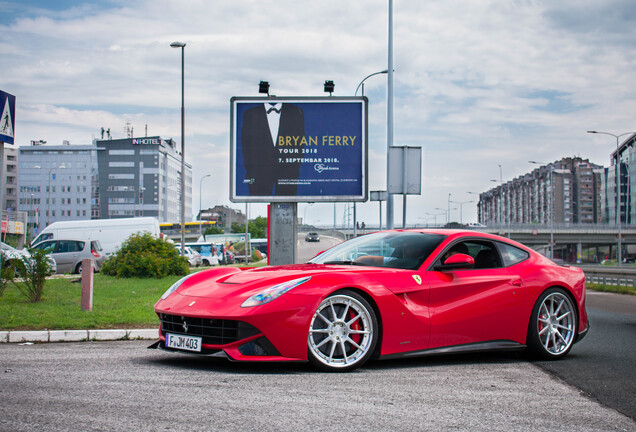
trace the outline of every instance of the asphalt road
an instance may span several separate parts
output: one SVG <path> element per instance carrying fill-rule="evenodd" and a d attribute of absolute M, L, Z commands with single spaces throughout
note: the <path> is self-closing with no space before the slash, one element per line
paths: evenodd
<path fill-rule="evenodd" d="M 121 341 L 113 342 L 57 343 L 28 345 L 0 344 L 0 431 L 62 430 L 83 431 L 231 430 L 260 431 L 278 430 L 381 431 L 392 430 L 553 431 L 636 431 L 636 423 L 631 419 L 583 395 L 580 391 L 516 356 L 504 355 L 459 356 L 371 363 L 355 372 L 343 374 L 315 372 L 303 364 L 271 365 L 238 364 L 216 359 L 147 350 L 148 341 Z"/>
<path fill-rule="evenodd" d="M 297 262 L 302 263 L 306 262 L 320 252 L 330 248 L 343 241 L 340 239 L 332 236 L 320 235 L 320 242 L 305 242 L 305 233 L 299 233 L 297 239 Z"/>
<path fill-rule="evenodd" d="M 563 360 L 551 362 L 535 362 L 538 366 L 562 379 L 603 403 L 636 420 L 636 296 L 630 296 L 593 292 L 589 291 L 587 301 L 587 308 L 591 326 L 589 333 Z"/>

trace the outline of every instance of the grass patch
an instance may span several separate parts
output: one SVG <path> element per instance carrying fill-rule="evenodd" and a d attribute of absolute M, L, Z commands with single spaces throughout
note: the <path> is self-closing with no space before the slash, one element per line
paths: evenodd
<path fill-rule="evenodd" d="M 172 276 L 161 279 L 119 279 L 101 274 L 95 274 L 93 292 L 93 311 L 89 312 L 81 310 L 81 286 L 78 278 L 46 279 L 42 301 L 38 303 L 29 303 L 26 298 L 10 283 L 0 300 L 0 330 L 83 329 L 132 328 L 147 328 L 158 327 L 159 323 L 153 307 L 160 297 L 181 276 Z"/>
<path fill-rule="evenodd" d="M 596 291 L 616 293 L 621 294 L 636 295 L 636 287 L 600 284 L 592 283 L 586 284 L 586 288 L 592 290 Z"/>

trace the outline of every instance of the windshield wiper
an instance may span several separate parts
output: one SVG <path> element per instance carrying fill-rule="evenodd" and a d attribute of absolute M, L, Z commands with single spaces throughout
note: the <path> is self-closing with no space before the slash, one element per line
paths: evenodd
<path fill-rule="evenodd" d="M 366 266 L 366 264 L 359 262 L 351 260 L 336 260 L 332 261 L 327 261 L 322 264 L 330 265 L 328 264 L 337 265 L 351 265 Z"/>

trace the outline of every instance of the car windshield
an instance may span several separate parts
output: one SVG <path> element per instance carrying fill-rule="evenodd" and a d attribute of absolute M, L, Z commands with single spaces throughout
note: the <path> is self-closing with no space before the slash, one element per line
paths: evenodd
<path fill-rule="evenodd" d="M 318 264 L 336 264 L 374 266 L 413 270 L 418 269 L 433 251 L 444 240 L 446 236 L 439 234 L 412 232 L 389 232 L 372 233 L 342 243 L 320 254 L 308 262 Z"/>

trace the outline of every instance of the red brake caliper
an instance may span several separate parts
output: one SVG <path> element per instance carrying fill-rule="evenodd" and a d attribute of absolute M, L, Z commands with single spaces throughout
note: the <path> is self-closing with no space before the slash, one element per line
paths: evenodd
<path fill-rule="evenodd" d="M 351 340 L 357 344 L 361 344 L 360 343 L 362 339 L 362 335 L 358 334 L 354 334 L 349 336 Z M 356 331 L 362 330 L 360 323 L 360 318 L 353 323 L 351 324 L 350 329 Z M 355 315 L 354 314 L 351 310 L 347 313 L 349 314 L 349 319 L 353 319 Z"/>

